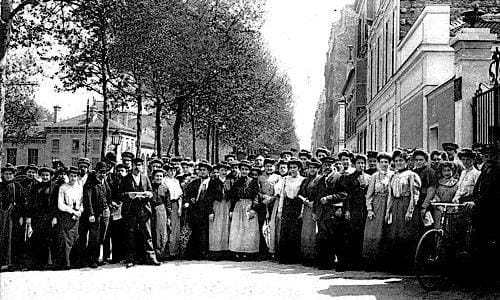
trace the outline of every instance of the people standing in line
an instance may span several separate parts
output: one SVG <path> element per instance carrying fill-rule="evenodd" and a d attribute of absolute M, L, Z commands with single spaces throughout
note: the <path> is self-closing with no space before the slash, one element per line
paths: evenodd
<path fill-rule="evenodd" d="M 258 217 L 254 207 L 258 204 L 259 188 L 258 181 L 249 177 L 250 170 L 252 166 L 250 162 L 245 159 L 239 162 L 240 176 L 233 186 L 230 191 L 230 196 L 232 201 L 230 211 L 230 216 L 231 220 L 229 242 L 229 250 L 234 253 L 237 260 L 248 258 L 252 258 L 259 253 L 259 247 L 260 239 Z"/>
<path fill-rule="evenodd" d="M 170 197 L 168 188 L 164 184 L 164 170 L 155 168 L 152 172 L 152 187 L 153 197 L 151 198 L 152 212 L 152 230 L 153 244 L 156 256 L 159 261 L 163 261 L 168 258 L 169 254 L 168 241 L 168 232 L 167 227 L 170 222 L 171 208 Z"/>
<path fill-rule="evenodd" d="M 452 203 L 454 197 L 458 188 L 458 179 L 454 176 L 456 171 L 456 166 L 453 162 L 447 161 L 442 161 L 439 166 L 438 171 L 439 178 L 436 187 L 435 193 L 431 203 Z M 440 206 L 433 206 L 432 209 L 433 222 L 433 227 L 437 229 L 441 228 L 441 220 L 444 207 Z"/>
<path fill-rule="evenodd" d="M 368 151 L 367 154 L 367 168 L 365 172 L 367 174 L 371 176 L 372 175 L 378 171 L 378 152 L 376 151 Z"/>
<path fill-rule="evenodd" d="M 315 154 L 316 158 L 320 161 L 322 161 L 323 158 L 327 157 L 331 157 L 332 152 L 325 147 L 320 147 L 316 149 Z"/>
<path fill-rule="evenodd" d="M 213 205 L 213 217 L 209 217 L 209 250 L 211 254 L 211 258 L 215 260 L 219 260 L 225 257 L 225 256 L 229 250 L 229 230 L 230 222 L 229 213 L 231 205 L 231 202 L 228 195 L 230 188 L 229 180 L 227 178 L 228 172 L 231 170 L 229 164 L 221 163 L 217 165 L 219 172 L 217 177 L 213 178 L 214 181 L 219 180 L 222 185 L 222 192 L 221 197 L 214 200 Z"/>
<path fill-rule="evenodd" d="M 125 258 L 127 243 L 126 244 L 127 234 L 127 225 L 123 216 L 123 211 L 122 209 L 125 196 L 123 192 L 123 187 L 124 179 L 129 173 L 128 167 L 124 164 L 119 164 L 115 166 L 116 171 L 116 175 L 111 186 L 112 194 L 112 198 L 110 210 L 111 215 L 110 219 L 109 230 L 108 230 L 111 241 L 111 250 L 112 262 L 117 263 L 122 262 Z"/>
<path fill-rule="evenodd" d="M 182 205 L 182 201 L 183 191 L 181 185 L 179 181 L 176 177 L 176 167 L 171 164 L 165 164 L 163 167 L 166 172 L 166 175 L 163 181 L 163 183 L 168 190 L 170 205 L 171 208 L 169 234 L 169 255 L 168 259 L 173 259 L 177 257 L 179 253 L 179 242 L 181 227 Z"/>
<path fill-rule="evenodd" d="M 277 217 L 281 220 L 279 243 L 279 262 L 285 264 L 291 264 L 299 262 L 301 254 L 300 241 L 301 226 L 302 226 L 301 214 L 303 201 L 299 197 L 299 191 L 304 178 L 305 177 L 300 176 L 300 171 L 302 164 L 300 160 L 296 159 L 290 159 L 288 162 L 289 175 L 284 178 L 279 201 Z"/>
<path fill-rule="evenodd" d="M 0 267 L 6 267 L 9 269 L 21 269 L 25 267 L 25 255 L 26 245 L 25 241 L 26 225 L 26 196 L 23 188 L 21 184 L 15 181 L 14 175 L 15 173 L 15 166 L 8 164 L 1 168 L 2 182 L 0 182 L 0 202 L 1 206 L 0 217 Z"/>
<path fill-rule="evenodd" d="M 57 253 L 56 249 L 57 227 L 57 197 L 53 196 L 56 189 L 56 184 L 51 181 L 53 170 L 46 167 L 41 167 L 38 172 L 41 182 L 36 184 L 28 198 L 27 213 L 26 223 L 32 227 L 33 233 L 30 240 L 29 251 L 31 259 L 31 269 L 43 269 L 49 267 L 49 256 L 54 260 Z"/>
<path fill-rule="evenodd" d="M 350 268 L 357 269 L 361 268 L 361 262 L 363 242 L 363 236 L 367 214 L 366 205 L 366 195 L 371 176 L 365 173 L 365 169 L 367 161 L 367 157 L 358 153 L 352 160 L 352 162 L 355 167 L 354 172 L 344 175 L 340 181 L 340 185 L 339 189 L 343 190 L 347 195 L 344 205 L 344 214 L 350 225 L 349 236 L 349 240 L 347 241 L 348 265 Z"/>
<path fill-rule="evenodd" d="M 207 161 L 203 161 L 198 164 L 199 172 L 199 178 L 192 180 L 186 187 L 184 191 L 184 201 L 188 204 L 187 208 L 187 221 L 192 231 L 186 250 L 186 258 L 191 259 L 206 259 L 209 251 L 209 222 L 213 220 L 214 216 L 213 205 L 215 200 L 223 198 L 223 188 L 221 180 L 213 180 L 209 177 L 212 167 Z"/>
<path fill-rule="evenodd" d="M 84 210 L 82 201 L 83 195 L 83 190 L 82 185 L 78 182 L 80 171 L 77 167 L 70 167 L 68 171 L 68 176 L 69 182 L 61 185 L 58 192 L 58 207 L 59 213 L 57 219 L 59 223 L 59 234 L 58 238 L 59 242 L 59 247 L 57 263 L 59 268 L 66 269 L 70 269 L 72 266 L 70 255 L 73 247 L 78 237 L 79 220 Z"/>
<path fill-rule="evenodd" d="M 417 203 L 416 208 L 419 212 L 420 235 L 425 232 L 425 227 L 429 227 L 433 225 L 427 225 L 423 222 L 426 217 L 427 212 L 430 204 L 434 196 L 437 183 L 437 176 L 435 171 L 428 165 L 428 161 L 429 157 L 425 151 L 421 149 L 416 149 L 412 155 L 413 159 L 415 162 L 415 166 L 413 170 L 419 177 L 421 181 L 420 193 L 419 194 L 419 199 Z"/>
<path fill-rule="evenodd" d="M 262 204 L 264 205 L 264 211 L 265 213 L 264 218 L 269 220 L 269 244 L 268 251 L 272 257 L 275 253 L 276 234 L 275 232 L 277 205 L 276 199 L 274 196 L 275 187 L 281 177 L 275 173 L 275 163 L 276 163 L 274 159 L 266 158 L 264 161 L 264 172 L 259 178 L 259 187 L 260 189 L 259 196 L 262 200 Z M 259 228 L 263 226 L 259 224 Z M 274 208 L 276 204 L 276 211 Z"/>
<path fill-rule="evenodd" d="M 461 172 L 458 183 L 458 189 L 453 199 L 453 203 L 460 203 L 471 202 L 473 198 L 473 193 L 475 185 L 479 177 L 481 172 L 474 167 L 475 153 L 470 149 L 463 149 L 459 152 L 458 156 L 464 168 Z"/>
<path fill-rule="evenodd" d="M 85 257 L 88 257 L 88 265 L 92 268 L 97 268 L 99 263 L 100 249 L 104 242 L 104 238 L 108 229 L 110 214 L 110 207 L 112 199 L 112 191 L 110 186 L 106 179 L 109 169 L 106 163 L 102 162 L 97 162 L 94 172 L 90 173 L 83 187 L 83 205 L 84 209 L 81 221 L 87 223 L 89 231 L 88 245 L 86 249 L 86 253 Z"/>
<path fill-rule="evenodd" d="M 141 260 L 145 260 L 145 264 L 156 265 L 160 265 L 156 257 L 152 239 L 151 218 L 152 212 L 150 200 L 153 196 L 151 183 L 148 177 L 144 172 L 144 160 L 136 157 L 133 161 L 133 166 L 132 173 L 129 173 L 123 180 L 122 190 L 124 194 L 123 200 L 122 213 L 126 223 L 127 231 L 127 245 L 125 259 L 126 266 L 131 267 Z"/>
<path fill-rule="evenodd" d="M 431 160 L 430 167 L 436 172 L 438 172 L 440 163 L 444 161 L 448 161 L 447 156 L 447 155 L 444 151 L 434 150 L 430 152 L 430 162 Z"/>
<path fill-rule="evenodd" d="M 394 172 L 389 167 L 392 159 L 390 154 L 382 152 L 377 155 L 378 167 L 378 171 L 373 174 L 369 183 L 366 195 L 366 200 L 367 216 L 365 224 L 362 257 L 367 267 L 372 269 L 378 267 L 385 257 L 384 246 L 384 224 L 386 209 L 389 193 L 389 184 Z"/>
<path fill-rule="evenodd" d="M 302 183 L 299 193 L 299 198 L 303 201 L 302 206 L 301 217 L 302 221 L 301 234 L 301 263 L 307 266 L 314 266 L 317 261 L 317 250 L 316 241 L 317 225 L 314 217 L 313 210 L 314 203 L 318 201 L 318 192 L 317 187 L 319 179 L 320 179 L 319 172 L 321 168 L 321 162 L 315 158 L 313 158 L 307 162 L 307 176 Z"/>
<path fill-rule="evenodd" d="M 447 158 L 449 162 L 450 161 L 454 162 L 457 166 L 457 172 L 456 174 L 457 178 L 459 177 L 464 168 L 463 164 L 459 158 L 457 154 L 459 147 L 456 143 L 446 142 L 442 144 L 442 147 L 443 151 L 447 154 Z"/>
<path fill-rule="evenodd" d="M 345 149 L 338 154 L 338 158 L 339 160 L 342 164 L 343 169 L 342 173 L 339 169 L 340 174 L 350 174 L 355 172 L 355 168 L 352 166 L 352 162 L 354 157 L 353 153 L 352 153 L 346 149 Z"/>
<path fill-rule="evenodd" d="M 388 253 L 394 253 L 387 265 L 391 269 L 402 271 L 406 271 L 410 269 L 410 264 L 413 260 L 419 236 L 419 220 L 418 211 L 414 210 L 419 199 L 419 193 L 421 184 L 420 179 L 417 174 L 408 169 L 408 162 L 410 158 L 406 152 L 399 150 L 395 150 L 392 157 L 395 167 L 395 173 L 391 178 L 385 218 L 388 225 L 387 245 Z"/>
<path fill-rule="evenodd" d="M 497 143 L 492 145 L 486 145 L 482 150 L 484 154 L 484 164 L 481 169 L 481 173 L 477 181 L 474 189 L 472 201 L 464 202 L 468 209 L 472 210 L 472 224 L 473 228 L 472 243 L 472 252 L 475 263 L 475 267 L 472 271 L 475 276 L 476 281 L 486 288 L 494 286 L 499 276 L 498 271 L 500 264 L 500 259 L 498 255 L 500 248 L 500 233 L 498 217 L 500 193 L 499 185 L 500 181 L 499 146 Z"/>
<path fill-rule="evenodd" d="M 316 185 L 316 198 L 313 204 L 313 219 L 317 222 L 318 231 L 316 235 L 317 255 L 317 265 L 319 269 L 332 269 L 335 259 L 336 245 L 334 243 L 334 230 L 333 225 L 335 209 L 334 204 L 342 203 L 344 199 L 335 198 L 333 195 L 333 187 L 330 180 L 332 173 L 334 173 L 333 166 L 334 159 L 330 157 L 323 157 L 322 159 L 321 174 Z"/>
<path fill-rule="evenodd" d="M 122 164 L 127 168 L 128 172 L 132 172 L 132 161 L 134 160 L 135 156 L 133 153 L 126 151 L 121 154 Z"/>
<path fill-rule="evenodd" d="M 277 173 L 279 177 L 278 181 L 275 185 L 275 189 L 274 193 L 275 197 L 270 223 L 271 232 L 275 233 L 271 236 L 272 241 L 271 242 L 274 246 L 274 255 L 276 259 L 279 252 L 279 244 L 281 229 L 281 218 L 278 218 L 278 213 L 279 201 L 282 190 L 283 185 L 283 181 L 286 176 L 288 176 L 289 172 L 288 163 L 283 160 L 279 160 L 276 165 Z"/>

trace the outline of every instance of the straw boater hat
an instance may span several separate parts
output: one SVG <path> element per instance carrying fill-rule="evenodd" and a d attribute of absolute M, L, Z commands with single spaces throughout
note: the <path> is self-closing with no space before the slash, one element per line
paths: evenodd
<path fill-rule="evenodd" d="M 294 157 L 292 157 L 288 162 L 288 166 L 291 167 L 289 166 L 295 165 L 300 169 L 302 169 L 303 165 L 302 161 Z"/>
<path fill-rule="evenodd" d="M 252 167 L 252 163 L 251 165 L 250 161 L 246 160 L 241 160 L 238 165 L 239 165 L 239 167 L 245 166 L 246 167 L 249 169 L 253 168 Z"/>
<path fill-rule="evenodd" d="M 9 171 L 14 173 L 16 172 L 16 168 L 12 164 L 8 163 L 3 167 L 1 168 L 1 172 L 3 173 Z"/>
<path fill-rule="evenodd" d="M 317 148 L 315 152 L 315 154 L 317 157 L 319 153 L 323 153 L 327 156 L 331 156 L 331 151 L 326 148 L 327 147 L 319 147 L 321 148 Z"/>
<path fill-rule="evenodd" d="M 198 164 L 198 168 L 205 167 L 208 171 L 212 171 L 213 168 L 211 164 L 206 160 L 201 160 Z"/>
<path fill-rule="evenodd" d="M 122 160 L 126 160 L 125 159 L 129 160 L 133 160 L 135 157 L 136 156 L 132 153 L 127 151 L 128 152 L 123 152 L 121 155 Z"/>
<path fill-rule="evenodd" d="M 80 170 L 76 167 L 75 166 L 71 166 L 68 170 L 67 168 L 67 172 L 68 176 L 70 174 L 74 174 L 78 175 L 80 174 Z"/>
<path fill-rule="evenodd" d="M 78 161 L 77 165 L 79 166 L 82 165 L 87 165 L 85 166 L 90 167 L 91 163 L 90 159 L 85 157 L 81 157 L 83 158 L 79 158 Z"/>
<path fill-rule="evenodd" d="M 285 150 L 280 153 L 280 158 L 282 158 L 286 155 L 288 154 L 288 155 L 292 156 L 293 154 L 293 152 L 289 150 Z"/>
<path fill-rule="evenodd" d="M 442 144 L 442 148 L 445 150 L 447 149 L 451 149 L 456 151 L 459 147 L 457 144 L 449 142 L 446 142 Z"/>
<path fill-rule="evenodd" d="M 354 154 L 347 149 L 345 149 L 341 151 L 338 154 L 339 161 L 340 159 L 341 161 L 342 157 L 347 157 L 352 160 L 354 158 Z"/>

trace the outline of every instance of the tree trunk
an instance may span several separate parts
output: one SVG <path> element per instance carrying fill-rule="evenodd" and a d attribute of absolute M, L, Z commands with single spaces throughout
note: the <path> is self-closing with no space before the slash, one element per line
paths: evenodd
<path fill-rule="evenodd" d="M 174 152 L 175 156 L 179 156 L 180 155 L 179 146 L 179 141 L 180 129 L 182 125 L 182 120 L 184 109 L 184 98 L 180 97 L 176 97 L 175 100 L 176 104 L 175 119 L 173 127 Z"/>
<path fill-rule="evenodd" d="M 209 124 L 207 125 L 206 140 L 206 160 L 209 161 L 210 161 L 210 138 L 211 128 L 211 124 Z"/>
<path fill-rule="evenodd" d="M 219 131 L 218 127 L 216 127 L 215 132 L 215 152 L 214 150 L 215 162 L 216 164 L 219 163 Z"/>
<path fill-rule="evenodd" d="M 4 151 L 3 147 L 4 143 L 4 138 L 5 106 L 6 98 L 4 81 L 5 77 L 6 65 L 6 59 L 9 47 L 11 36 L 12 21 L 10 18 L 10 14 L 12 10 L 12 1 L 8 0 L 2 0 L 0 7 L 1 11 L 0 18 L 1 18 L 0 25 L 0 166 L 1 168 L 4 157 Z"/>
<path fill-rule="evenodd" d="M 197 157 L 196 159 L 197 152 L 196 154 L 196 132 L 195 121 L 193 112 L 192 111 L 191 121 L 192 139 L 192 151 L 193 161 L 196 161 Z M 193 107 L 192 110 L 194 110 Z"/>
<path fill-rule="evenodd" d="M 99 36 L 102 48 L 101 50 L 100 57 L 101 61 L 100 62 L 102 82 L 103 111 L 103 129 L 101 151 L 101 160 L 104 161 L 107 149 L 107 145 L 109 126 L 108 101 L 107 85 L 108 85 L 108 75 L 106 71 L 107 67 L 107 47 L 106 28 L 107 24 L 105 19 L 101 16 L 100 27 L 100 36 Z"/>
<path fill-rule="evenodd" d="M 161 133 L 162 129 L 161 122 L 161 112 L 162 110 L 161 101 L 159 97 L 157 98 L 156 107 L 156 112 L 155 127 L 155 131 L 156 147 L 157 157 L 160 158 L 162 157 L 162 145 L 161 140 L 162 138 Z"/>
<path fill-rule="evenodd" d="M 141 157 L 142 139 L 141 140 L 142 128 L 142 113 L 143 105 L 142 100 L 143 102 L 142 96 L 143 98 L 142 91 L 142 84 L 140 84 L 137 96 L 137 113 L 136 144 L 136 157 L 139 158 Z"/>

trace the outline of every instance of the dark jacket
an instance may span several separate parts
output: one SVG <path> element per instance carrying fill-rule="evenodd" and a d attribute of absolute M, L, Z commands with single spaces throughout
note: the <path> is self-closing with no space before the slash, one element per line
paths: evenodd
<path fill-rule="evenodd" d="M 148 176 L 144 174 L 140 174 L 140 185 L 136 185 L 132 173 L 129 173 L 122 181 L 120 187 L 122 191 L 122 199 L 123 203 L 122 210 L 122 214 L 128 214 L 137 212 L 144 209 L 151 213 L 152 212 L 151 207 L 150 199 L 142 198 L 138 198 L 132 199 L 128 197 L 127 193 L 132 192 L 145 192 L 147 191 L 152 192 L 152 186 Z"/>
<path fill-rule="evenodd" d="M 12 214 L 14 218 L 24 217 L 26 214 L 26 208 L 27 204 L 25 191 L 21 184 L 15 181 L 11 181 L 9 182 L 0 182 L 0 204 L 2 209 L 4 210 L 8 209 L 11 204 L 13 207 Z"/>
<path fill-rule="evenodd" d="M 28 200 L 27 207 L 27 211 L 26 216 L 31 217 L 45 215 L 52 217 L 56 217 L 58 213 L 58 209 L 57 196 L 59 190 L 58 185 L 54 182 L 51 181 L 47 182 L 40 182 L 35 185 L 32 189 Z"/>
<path fill-rule="evenodd" d="M 95 173 L 90 173 L 88 178 L 83 188 L 83 199 L 84 213 L 89 216 L 97 216 L 101 215 L 104 210 L 108 208 L 111 203 L 111 188 L 105 178 L 102 183 L 98 180 Z"/>
<path fill-rule="evenodd" d="M 188 217 L 191 221 L 204 220 L 208 221 L 208 217 L 213 211 L 213 205 L 214 201 L 222 199 L 223 195 L 223 184 L 220 180 L 212 178 L 210 180 L 206 192 L 196 201 L 198 194 L 199 189 L 202 182 L 202 178 L 197 178 L 190 182 L 186 187 L 184 191 L 184 198 L 189 204 L 187 211 Z M 195 199 L 194 201 L 191 199 Z"/>

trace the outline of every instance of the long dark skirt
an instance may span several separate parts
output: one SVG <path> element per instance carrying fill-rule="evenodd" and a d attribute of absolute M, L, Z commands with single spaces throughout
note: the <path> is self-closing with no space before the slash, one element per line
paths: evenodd
<path fill-rule="evenodd" d="M 71 267 L 70 254 L 73 247 L 78 237 L 79 218 L 73 219 L 71 214 L 65 213 L 61 213 L 58 219 L 59 221 L 59 234 L 58 238 L 59 244 L 59 253 L 57 261 L 57 265 L 61 267 Z"/>
<path fill-rule="evenodd" d="M 409 271 L 411 268 L 419 237 L 419 222 L 418 218 L 419 214 L 418 208 L 414 210 L 413 217 L 409 222 L 405 221 L 405 217 L 410 201 L 410 195 L 397 198 L 393 198 L 392 211 L 392 224 L 388 225 L 387 243 L 388 247 L 387 252 L 390 257 L 388 262 L 388 267 L 395 270 L 402 271 Z"/>
<path fill-rule="evenodd" d="M 57 225 L 53 227 L 52 224 L 52 215 L 49 213 L 41 213 L 32 217 L 32 223 L 33 233 L 30 239 L 28 252 L 31 259 L 31 267 L 36 268 L 45 266 L 49 264 L 49 256 L 54 258 L 57 254 L 57 238 L 58 230 Z"/>
<path fill-rule="evenodd" d="M 12 242 L 13 222 L 11 217 L 12 207 L 11 205 L 7 210 L 0 209 L 0 266 L 8 266 L 12 265 Z"/>
<path fill-rule="evenodd" d="M 168 243 L 167 220 L 167 212 L 164 204 L 161 204 L 154 207 L 153 210 L 152 221 L 152 225 L 153 243 L 157 259 L 163 260 L 168 257 Z"/>
<path fill-rule="evenodd" d="M 381 194 L 379 195 L 375 195 L 373 201 L 373 211 L 375 216 L 372 220 L 366 219 L 365 227 L 364 231 L 363 250 L 362 254 L 364 262 L 368 265 L 373 266 L 377 264 L 383 256 L 382 242 L 384 229 L 385 215 L 387 201 L 388 195 Z"/>
<path fill-rule="evenodd" d="M 301 252 L 301 234 L 302 220 L 299 218 L 301 210 L 301 206 L 302 201 L 298 201 L 294 199 L 285 198 L 282 212 L 280 233 L 279 242 L 279 262 L 285 264 L 292 264 L 300 262 Z"/>

